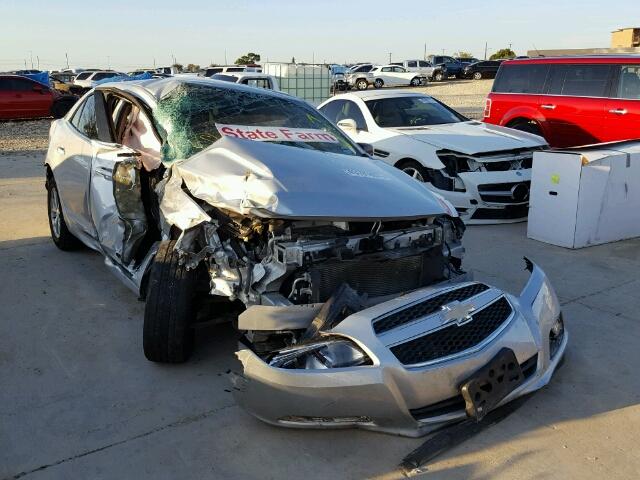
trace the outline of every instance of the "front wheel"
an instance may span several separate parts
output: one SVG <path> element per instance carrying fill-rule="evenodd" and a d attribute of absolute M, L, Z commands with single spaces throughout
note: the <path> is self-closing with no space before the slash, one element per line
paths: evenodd
<path fill-rule="evenodd" d="M 444 79 L 444 75 L 442 72 L 438 72 L 434 74 L 434 80 L 438 82 L 443 81 Z"/>
<path fill-rule="evenodd" d="M 368 82 L 364 79 L 360 79 L 356 82 L 356 86 L 357 90 L 366 90 L 368 87 Z"/>
<path fill-rule="evenodd" d="M 377 90 L 378 89 L 382 88 L 384 84 L 383 80 L 379 79 L 376 79 L 374 82 L 374 86 Z"/>
<path fill-rule="evenodd" d="M 67 227 L 62 210 L 59 193 L 55 182 L 52 175 L 47 180 L 47 194 L 48 217 L 51 236 L 54 243 L 60 250 L 67 251 L 74 250 L 82 246 L 81 242 L 74 236 L 70 232 Z"/>
<path fill-rule="evenodd" d="M 413 160 L 406 160 L 398 164 L 398 168 L 408 175 L 417 180 L 421 182 L 426 182 L 428 178 L 428 174 L 426 169 L 419 163 Z"/>
<path fill-rule="evenodd" d="M 475 72 L 473 75 L 473 79 L 475 80 L 479 80 L 482 79 L 482 73 L 480 72 Z"/>
<path fill-rule="evenodd" d="M 149 274 L 148 286 L 144 316 L 143 337 L 143 345 L 144 353 L 147 359 L 154 362 L 173 363 L 184 363 L 193 352 L 194 336 L 193 325 L 197 310 L 195 306 L 198 269 L 187 270 L 186 266 L 179 261 L 179 255 L 175 248 L 176 241 L 171 240 L 160 244 Z"/>
<path fill-rule="evenodd" d="M 413 77 L 415 78 L 411 79 L 410 85 L 414 87 L 417 87 L 421 85 L 421 79 L 418 77 Z"/>

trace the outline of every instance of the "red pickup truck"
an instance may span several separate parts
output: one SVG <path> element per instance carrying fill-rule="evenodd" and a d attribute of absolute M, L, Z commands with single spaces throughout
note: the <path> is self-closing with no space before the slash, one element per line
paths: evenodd
<path fill-rule="evenodd" d="M 502 63 L 495 80 L 492 91 L 487 97 L 484 113 L 484 122 L 518 129 L 543 136 L 552 147 L 563 147 L 640 138 L 640 56 L 610 56 L 559 57 L 553 58 L 544 57 L 506 61 Z"/>

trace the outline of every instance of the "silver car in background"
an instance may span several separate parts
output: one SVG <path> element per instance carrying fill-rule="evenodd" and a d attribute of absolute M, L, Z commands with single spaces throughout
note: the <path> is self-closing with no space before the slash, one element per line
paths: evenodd
<path fill-rule="evenodd" d="M 496 407 L 548 383 L 568 342 L 557 297 L 541 269 L 528 261 L 531 277 L 519 298 L 472 279 L 462 268 L 464 226 L 451 204 L 398 169 L 371 158 L 320 113 L 304 102 L 277 92 L 195 77 L 103 84 L 84 96 L 65 118 L 52 123 L 46 166 L 49 220 L 53 242 L 64 251 L 83 244 L 104 254 L 106 265 L 145 302 L 143 348 L 150 361 L 175 363 L 186 361 L 193 350 L 194 327 L 199 321 L 225 320 L 232 300 L 243 308 L 235 324 L 242 335 L 238 353 L 239 369 L 231 374 L 236 401 L 254 415 L 273 424 L 297 427 L 352 426 L 414 436 L 465 416 L 480 418 Z"/>

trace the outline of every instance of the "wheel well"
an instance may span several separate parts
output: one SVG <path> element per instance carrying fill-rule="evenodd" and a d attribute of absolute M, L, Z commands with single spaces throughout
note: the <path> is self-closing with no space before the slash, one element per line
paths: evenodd
<path fill-rule="evenodd" d="M 509 121 L 505 126 L 509 128 L 513 128 L 513 126 L 522 123 L 528 123 L 535 124 L 541 130 L 542 130 L 539 123 L 535 120 L 529 118 L 523 117 L 518 117 Z"/>
<path fill-rule="evenodd" d="M 50 185 L 50 181 L 54 179 L 53 174 L 51 167 L 47 164 L 45 164 L 46 175 L 45 186 L 48 189 Z"/>
<path fill-rule="evenodd" d="M 422 163 L 417 160 L 413 158 L 406 157 L 401 159 L 397 161 L 394 165 L 395 168 L 401 169 L 405 164 L 413 162 L 417 163 L 423 167 L 424 168 L 426 168 Z"/>

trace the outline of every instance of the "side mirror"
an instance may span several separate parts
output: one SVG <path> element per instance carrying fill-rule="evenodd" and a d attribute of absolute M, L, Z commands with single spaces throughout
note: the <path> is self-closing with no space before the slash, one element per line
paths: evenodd
<path fill-rule="evenodd" d="M 344 119 L 337 122 L 337 126 L 345 130 L 357 130 L 357 125 L 355 121 L 355 120 L 348 118 L 349 119 Z"/>
<path fill-rule="evenodd" d="M 373 145 L 366 143 L 358 143 L 358 146 L 363 149 L 368 156 L 373 156 L 374 154 L 374 149 Z"/>

